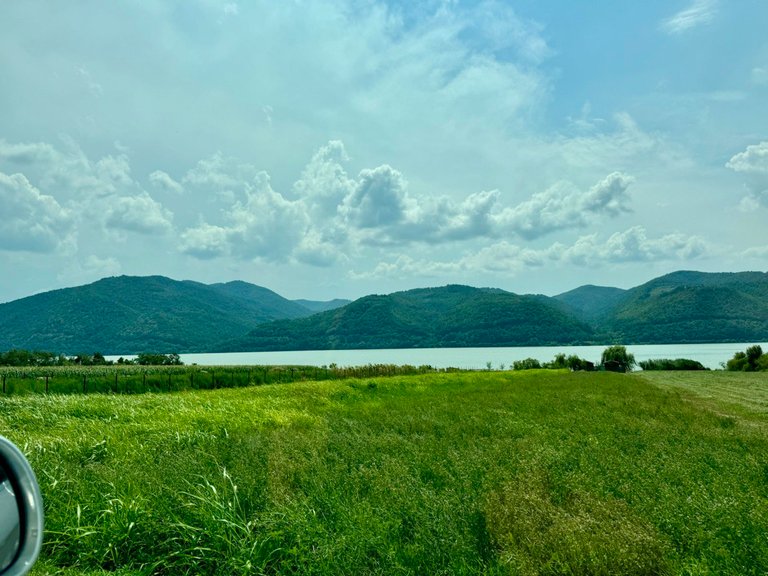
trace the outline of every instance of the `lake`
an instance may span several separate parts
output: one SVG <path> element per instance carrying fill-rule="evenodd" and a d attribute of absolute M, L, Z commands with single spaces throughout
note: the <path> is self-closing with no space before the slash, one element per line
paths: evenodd
<path fill-rule="evenodd" d="M 186 364 L 211 365 L 297 365 L 326 366 L 334 363 L 340 366 L 358 366 L 370 364 L 421 365 L 430 365 L 437 368 L 485 369 L 489 361 L 494 369 L 509 368 L 515 360 L 534 358 L 542 362 L 551 361 L 556 354 L 576 355 L 597 364 L 606 345 L 593 346 L 500 347 L 466 348 L 441 348 L 297 351 L 182 354 L 181 359 Z M 755 343 L 719 343 L 707 344 L 629 345 L 627 349 L 637 360 L 686 358 L 699 361 L 705 366 L 712 369 L 720 368 L 722 363 L 732 358 L 735 352 L 744 350 Z M 768 351 L 768 343 L 761 343 L 763 350 Z"/>

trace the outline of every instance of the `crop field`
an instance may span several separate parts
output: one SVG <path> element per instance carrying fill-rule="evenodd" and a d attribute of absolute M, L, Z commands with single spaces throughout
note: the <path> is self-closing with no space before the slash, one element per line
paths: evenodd
<path fill-rule="evenodd" d="M 94 575 L 185 574 L 506 574 L 541 575 L 764 574 L 768 572 L 768 427 L 766 374 L 692 373 L 622 374 L 533 370 L 529 371 L 432 373 L 143 394 L 17 394 L 0 397 L 0 432 L 21 446 L 37 472 L 45 501 L 46 531 L 42 560 L 32 574 Z"/>
<path fill-rule="evenodd" d="M 244 366 L 186 366 L 182 365 L 158 366 L 126 365 L 117 364 L 100 366 L 66 366 L 12 367 L 0 366 L 0 391 L 4 394 L 23 394 L 46 393 L 64 394 L 95 393 L 130 394 L 152 392 L 166 392 L 248 386 L 311 380 L 315 381 L 380 376 L 409 375 L 437 371 L 429 366 L 419 366 L 380 364 L 348 367 L 330 366 L 286 366 L 266 365 Z"/>

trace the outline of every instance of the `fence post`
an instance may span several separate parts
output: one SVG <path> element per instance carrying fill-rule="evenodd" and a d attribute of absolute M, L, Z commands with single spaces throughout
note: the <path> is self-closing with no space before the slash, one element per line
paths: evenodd
<path fill-rule="evenodd" d="M 45 377 L 45 389 L 46 395 L 49 391 L 49 377 L 47 374 Z"/>
<path fill-rule="evenodd" d="M 213 369 L 211 372 L 212 376 L 211 385 L 211 389 L 215 389 L 216 387 L 215 375 L 215 371 Z"/>
<path fill-rule="evenodd" d="M 2 376 L 2 390 L 5 395 L 6 392 L 6 376 L 4 373 Z"/>
<path fill-rule="evenodd" d="M 171 389 L 171 373 L 169 370 L 168 375 L 168 390 L 170 393 Z"/>
<path fill-rule="evenodd" d="M 83 393 L 87 393 L 87 376 L 85 373 L 83 376 Z"/>
<path fill-rule="evenodd" d="M 143 374 L 143 386 L 146 390 L 146 377 L 147 373 L 145 371 Z M 144 391 L 146 391 L 145 389 Z"/>
<path fill-rule="evenodd" d="M 119 393 L 119 392 L 118 373 L 116 369 L 115 374 L 115 393 Z"/>

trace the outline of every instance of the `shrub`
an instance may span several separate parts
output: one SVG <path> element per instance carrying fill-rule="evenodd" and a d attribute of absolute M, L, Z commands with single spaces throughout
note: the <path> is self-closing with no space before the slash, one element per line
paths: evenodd
<path fill-rule="evenodd" d="M 747 348 L 745 352 L 736 352 L 733 357 L 726 363 L 725 368 L 730 371 L 763 371 L 768 370 L 768 354 L 764 354 L 760 345 L 754 345 Z"/>
<path fill-rule="evenodd" d="M 616 345 L 606 348 L 603 352 L 601 358 L 601 365 L 606 369 L 613 369 L 623 372 L 631 371 L 636 364 L 636 362 L 633 354 L 627 352 L 626 347 L 621 345 Z"/>
<path fill-rule="evenodd" d="M 682 358 L 676 359 L 651 359 L 638 362 L 638 364 L 642 369 L 647 371 L 652 370 L 708 370 L 699 362 L 694 360 Z"/>
<path fill-rule="evenodd" d="M 526 359 L 514 361 L 513 364 L 513 370 L 521 370 L 538 369 L 542 367 L 540 363 L 537 359 L 531 358 L 526 358 Z"/>

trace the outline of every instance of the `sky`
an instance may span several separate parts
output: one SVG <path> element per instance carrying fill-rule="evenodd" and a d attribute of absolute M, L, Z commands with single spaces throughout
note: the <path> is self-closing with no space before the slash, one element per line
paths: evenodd
<path fill-rule="evenodd" d="M 0 302 L 118 275 L 159 275 L 208 283 L 242 280 L 266 287 L 286 297 L 322 300 L 450 284 L 497 287 L 514 292 L 554 295 L 587 283 L 628 288 L 675 270 L 727 271 L 768 270 L 768 3 L 763 0 L 506 0 L 469 1 L 339 0 L 315 1 L 122 0 L 28 1 L 0 3 Z"/>

